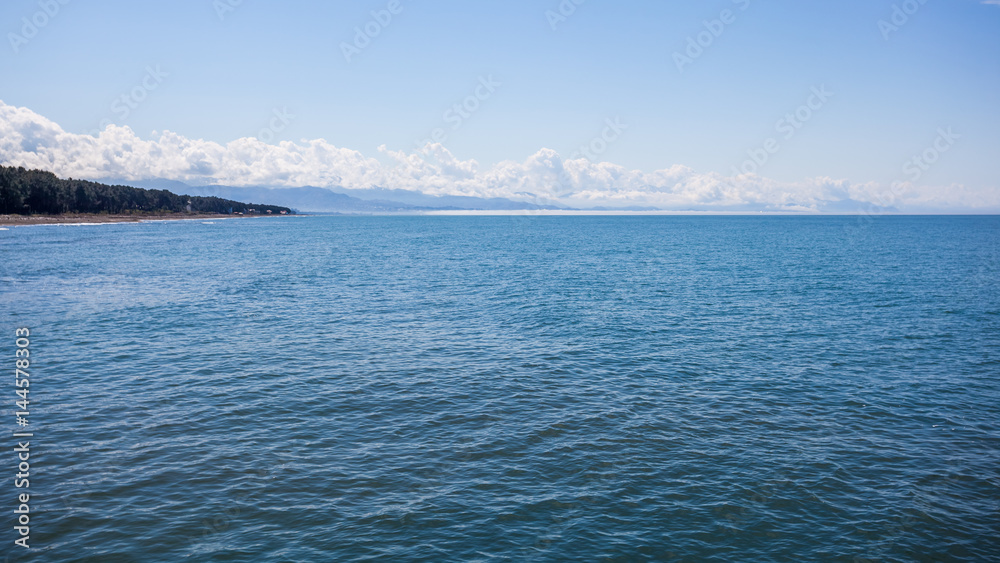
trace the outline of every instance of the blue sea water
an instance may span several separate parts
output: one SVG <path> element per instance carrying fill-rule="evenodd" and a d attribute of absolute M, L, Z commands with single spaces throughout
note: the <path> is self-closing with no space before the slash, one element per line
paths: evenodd
<path fill-rule="evenodd" d="M 1000 217 L 348 217 L 344 216 L 21 227 L 0 232 L 0 354 L 13 370 L 14 327 L 31 328 L 31 551 L 14 546 L 14 438 L 7 438 L 1 458 L 4 555 L 11 561 L 1000 561 Z M 3 425 L 15 432 L 13 377 L 1 387 Z"/>

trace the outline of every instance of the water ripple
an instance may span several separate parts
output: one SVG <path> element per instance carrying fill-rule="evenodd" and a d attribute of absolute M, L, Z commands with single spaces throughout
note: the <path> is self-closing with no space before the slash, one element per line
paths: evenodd
<path fill-rule="evenodd" d="M 1000 554 L 1000 293 L 995 274 L 1000 220 L 990 217 L 884 217 L 850 240 L 844 234 L 852 218 L 528 217 L 316 217 L 294 220 L 152 223 L 122 226 L 16 229 L 0 233 L 0 308 L 5 335 L 21 324 L 32 328 L 38 481 L 32 561 L 598 561 L 997 560 Z"/>

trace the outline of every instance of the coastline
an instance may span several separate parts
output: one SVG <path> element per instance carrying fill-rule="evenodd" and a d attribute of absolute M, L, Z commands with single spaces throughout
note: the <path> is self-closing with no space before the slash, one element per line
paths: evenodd
<path fill-rule="evenodd" d="M 51 215 L 0 215 L 0 227 L 7 227 L 52 224 L 79 224 L 118 223 L 169 220 L 194 220 L 244 218 L 279 217 L 285 217 L 285 215 L 239 215 L 217 214 L 178 214 L 73 214 Z"/>

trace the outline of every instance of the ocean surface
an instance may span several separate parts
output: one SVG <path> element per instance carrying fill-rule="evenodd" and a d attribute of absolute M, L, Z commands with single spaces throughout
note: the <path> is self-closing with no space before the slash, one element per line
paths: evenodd
<path fill-rule="evenodd" d="M 309 217 L 18 227 L 0 232 L 0 353 L 13 371 L 14 328 L 30 327 L 31 551 L 14 546 L 14 438 L 7 437 L 0 460 L 5 561 L 481 561 L 1000 561 L 1000 217 Z M 14 433 L 14 378 L 3 379 L 3 424 Z"/>

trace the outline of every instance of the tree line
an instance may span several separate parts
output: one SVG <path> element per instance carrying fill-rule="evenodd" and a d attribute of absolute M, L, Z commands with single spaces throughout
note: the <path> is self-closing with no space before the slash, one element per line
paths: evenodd
<path fill-rule="evenodd" d="M 245 203 L 213 197 L 178 195 L 166 190 L 150 190 L 121 185 L 108 185 L 90 181 L 69 179 L 64 180 L 47 171 L 0 166 L 0 214 L 18 214 L 22 215 L 78 213 L 109 214 L 154 213 L 219 213 L 270 214 L 293 213 L 290 208 L 278 206 Z"/>

